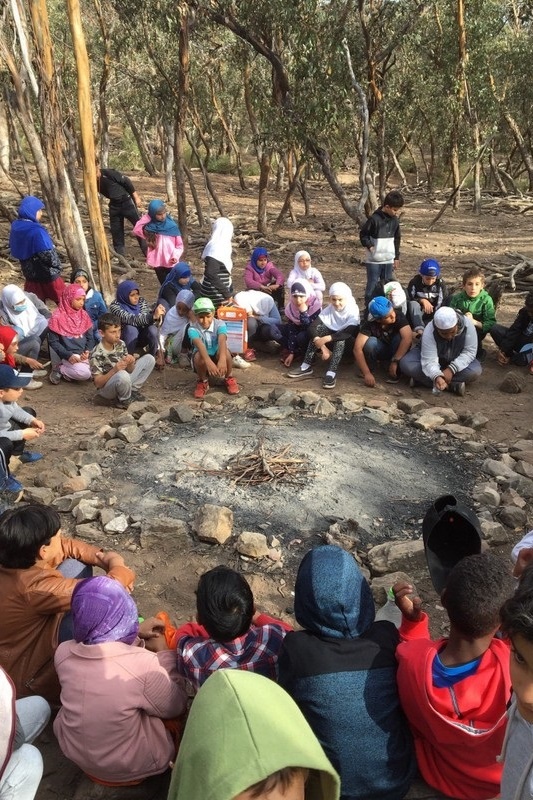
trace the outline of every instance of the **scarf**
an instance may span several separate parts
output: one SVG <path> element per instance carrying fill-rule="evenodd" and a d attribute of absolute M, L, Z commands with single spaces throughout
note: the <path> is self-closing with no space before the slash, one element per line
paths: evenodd
<path fill-rule="evenodd" d="M 3 306 L 8 317 L 13 326 L 18 332 L 22 338 L 35 335 L 40 335 L 48 327 L 48 321 L 38 310 L 34 304 L 20 288 L 13 284 L 9 284 L 2 290 L 0 295 Z M 16 313 L 14 309 L 16 305 L 23 303 L 26 303 L 26 309 L 20 313 Z"/>
<path fill-rule="evenodd" d="M 60 298 L 58 308 L 53 312 L 48 324 L 49 329 L 59 335 L 71 338 L 78 338 L 82 336 L 93 327 L 93 322 L 87 313 L 83 308 L 76 310 L 71 306 L 72 301 L 80 297 L 86 298 L 86 294 L 84 290 L 81 286 L 74 284 L 69 284 L 65 288 Z"/>
<path fill-rule="evenodd" d="M 134 290 L 139 290 L 139 287 L 137 283 L 131 280 L 125 280 L 118 285 L 116 292 L 116 301 L 121 308 L 127 312 L 136 316 L 140 314 L 140 299 L 138 304 L 134 305 L 129 302 L 129 294 Z"/>
<path fill-rule="evenodd" d="M 4 356 L 3 363 L 15 369 L 16 367 L 16 363 L 13 355 L 7 353 L 8 349 L 17 335 L 17 332 L 10 327 L 6 326 L 0 326 L 0 344 L 2 344 L 4 348 Z"/>
<path fill-rule="evenodd" d="M 162 336 L 169 335 L 173 335 L 183 332 L 186 326 L 190 324 L 188 317 L 183 317 L 179 315 L 177 308 L 177 303 L 184 303 L 190 310 L 194 302 L 194 295 L 192 291 L 184 289 L 177 294 L 175 306 L 170 309 L 165 316 L 160 332 Z"/>
<path fill-rule="evenodd" d="M 190 265 L 185 262 L 179 262 L 170 269 L 160 289 L 160 294 L 165 286 L 171 286 L 177 293 L 183 289 L 188 289 L 192 281 L 192 275 Z M 187 286 L 185 286 L 179 283 L 179 278 L 189 277 L 189 282 Z"/>
<path fill-rule="evenodd" d="M 330 297 L 339 297 L 347 299 L 343 309 L 335 309 L 331 303 L 321 311 L 320 316 L 321 321 L 332 331 L 335 332 L 342 330 L 352 325 L 359 325 L 360 321 L 360 315 L 358 306 L 350 288 L 347 284 L 340 282 L 336 282 L 330 287 L 329 294 Z"/>
<path fill-rule="evenodd" d="M 306 294 L 307 314 L 310 316 L 321 310 L 321 304 L 314 292 L 310 284 L 304 279 L 296 283 L 292 284 L 290 301 L 285 308 L 285 314 L 288 320 L 296 324 L 300 324 L 300 311 L 296 305 L 292 296 L 292 292 L 296 286 L 301 287 L 305 290 Z"/>
<path fill-rule="evenodd" d="M 406 293 L 398 281 L 390 281 L 384 285 L 383 289 L 384 295 L 392 302 L 394 309 L 401 308 L 407 301 Z"/>
<path fill-rule="evenodd" d="M 157 212 L 161 210 L 165 207 L 165 203 L 161 200 L 152 200 L 148 206 L 148 214 L 150 217 L 150 222 L 145 225 L 143 229 L 158 235 L 181 237 L 181 232 L 179 227 L 170 214 L 167 213 L 163 221 L 157 220 L 155 216 Z"/>
<path fill-rule="evenodd" d="M 216 219 L 213 225 L 211 237 L 205 247 L 201 256 L 204 261 L 208 257 L 213 258 L 223 263 L 230 275 L 233 269 L 232 254 L 232 247 L 233 225 L 229 219 L 221 217 Z"/>
<path fill-rule="evenodd" d="M 37 253 L 54 247 L 52 240 L 44 226 L 37 222 L 36 215 L 39 210 L 44 208 L 44 203 L 38 197 L 28 196 L 21 201 L 18 211 L 19 218 L 11 224 L 9 240 L 9 246 L 12 256 L 21 261 L 27 260 Z"/>
<path fill-rule="evenodd" d="M 263 257 L 268 257 L 268 252 L 266 248 L 260 247 L 256 247 L 252 252 L 250 260 L 251 265 L 253 269 L 257 274 L 262 275 L 265 271 L 267 267 L 261 268 L 257 265 L 258 258 Z"/>
<path fill-rule="evenodd" d="M 106 576 L 100 576 L 80 581 L 72 593 L 71 603 L 74 640 L 89 645 L 111 642 L 123 642 L 131 645 L 137 637 L 139 624 L 136 604 L 127 591 L 119 582 Z"/>

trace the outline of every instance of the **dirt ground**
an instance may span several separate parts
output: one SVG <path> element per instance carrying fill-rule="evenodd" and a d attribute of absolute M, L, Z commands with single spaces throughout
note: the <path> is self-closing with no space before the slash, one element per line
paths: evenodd
<path fill-rule="evenodd" d="M 433 257 L 440 261 L 445 279 L 451 287 L 459 283 L 461 272 L 473 263 L 509 263 L 504 254 L 518 251 L 533 258 L 533 214 L 519 214 L 503 205 L 475 216 L 464 207 L 457 214 L 448 210 L 431 232 L 427 229 L 442 203 L 428 200 L 420 194 L 407 194 L 403 215 L 401 264 L 398 277 L 405 286 L 424 258 Z M 266 238 L 266 246 L 275 251 L 274 260 L 286 275 L 291 270 L 295 250 L 308 249 L 328 284 L 338 279 L 348 283 L 361 303 L 365 280 L 357 229 L 322 183 L 310 185 L 311 216 L 304 217 L 303 203 L 294 201 L 297 224 L 288 223 Z M 468 390 L 465 398 L 443 395 L 435 399 L 426 389 L 410 389 L 404 381 L 395 386 L 387 385 L 382 374 L 375 389 L 367 389 L 350 364 L 343 365 L 334 392 L 327 392 L 327 397 L 353 392 L 376 399 L 395 400 L 404 397 L 421 397 L 430 405 L 448 405 L 457 411 L 476 410 L 490 418 L 482 436 L 497 447 L 519 438 L 533 423 L 532 403 L 533 379 L 515 367 L 509 368 L 525 382 L 522 394 L 502 394 L 497 388 L 508 370 L 496 365 L 496 349 L 489 339 L 482 378 Z M 161 559 L 158 553 L 125 551 L 126 561 L 136 569 L 138 577 L 135 595 L 142 613 L 146 615 L 164 607 L 180 622 L 194 615 L 194 589 L 199 574 L 221 561 L 220 549 L 198 544 L 178 553 L 171 559 Z M 101 425 L 115 418 L 120 412 L 94 405 L 94 388 L 89 385 L 61 384 L 55 387 L 45 381 L 43 389 L 24 395 L 24 404 L 34 405 L 48 428 L 38 445 L 46 457 L 43 467 L 50 468 L 77 448 L 81 440 L 90 438 Z M 234 285 L 243 289 L 243 272 L 251 248 L 265 242 L 255 232 L 256 192 L 253 179 L 248 179 L 249 190 L 242 192 L 235 177 L 213 177 L 225 211 L 235 224 L 237 244 L 234 261 Z M 276 571 L 274 575 L 252 566 L 246 569 L 259 607 L 290 620 L 293 571 Z M 45 777 L 38 794 L 39 800 L 65 800 L 72 797 L 80 772 L 58 753 L 50 730 L 44 736 Z M 143 393 L 161 405 L 191 398 L 194 380 L 191 373 L 172 366 L 164 374 L 154 372 Z M 261 355 L 250 370 L 235 372 L 243 393 L 250 393 L 254 387 L 288 387 L 285 370 L 274 356 Z M 144 296 L 151 302 L 157 294 L 156 277 L 142 266 L 140 252 L 133 238 L 126 247 Z M 196 277 L 201 277 L 201 250 L 208 236 L 191 221 L 192 246 L 187 255 Z M 164 196 L 163 180 L 141 174 L 132 176 L 145 201 Z M 522 304 L 523 295 L 506 294 L 498 311 L 498 321 L 509 324 Z M 5 259 L 0 259 L 0 283 L 22 282 L 16 264 L 10 269 Z M 8 223 L 0 219 L 0 256 L 7 256 Z M 145 449 L 141 454 L 147 469 L 158 471 L 158 458 Z M 22 482 L 31 483 L 37 467 L 24 466 L 18 474 Z M 324 393 L 319 375 L 305 382 L 305 388 Z M 18 204 L 11 186 L 3 185 L 4 203 Z M 272 193 L 270 211 L 276 215 L 284 198 Z M 239 425 L 238 415 L 230 421 L 230 429 Z M 437 598 L 428 596 L 427 600 L 435 608 Z M 320 510 L 321 496 L 316 493 L 316 507 Z M 207 199 L 203 195 L 204 209 L 208 213 Z M 135 497 L 130 511 L 135 514 Z"/>

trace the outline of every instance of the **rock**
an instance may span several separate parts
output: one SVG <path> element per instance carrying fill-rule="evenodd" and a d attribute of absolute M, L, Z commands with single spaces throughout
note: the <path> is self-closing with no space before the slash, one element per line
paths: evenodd
<path fill-rule="evenodd" d="M 269 398 L 273 401 L 277 401 L 287 390 L 286 386 L 278 386 L 271 390 L 270 389 Z"/>
<path fill-rule="evenodd" d="M 100 543 L 104 538 L 103 534 L 100 528 L 95 525 L 88 523 L 76 525 L 76 535 L 83 540 L 87 540 L 96 543 Z"/>
<path fill-rule="evenodd" d="M 113 425 L 118 428 L 122 426 L 135 424 L 135 419 L 132 413 L 128 411 L 125 411 L 117 416 L 113 421 Z"/>
<path fill-rule="evenodd" d="M 104 526 L 104 531 L 107 533 L 124 533 L 127 529 L 129 524 L 128 519 L 124 514 L 120 514 L 116 516 L 109 522 Z"/>
<path fill-rule="evenodd" d="M 74 462 L 77 467 L 81 467 L 92 464 L 97 463 L 105 457 L 105 453 L 103 451 L 99 452 L 87 451 L 79 451 L 74 457 Z"/>
<path fill-rule="evenodd" d="M 513 452 L 522 450 L 529 451 L 533 450 L 531 441 L 528 439 L 520 439 L 515 442 L 510 444 L 509 445 L 509 451 Z"/>
<path fill-rule="evenodd" d="M 108 507 L 105 507 L 99 510 L 99 517 L 101 525 L 105 530 L 105 526 L 111 522 L 116 516 L 116 512 L 112 508 Z"/>
<path fill-rule="evenodd" d="M 208 394 L 202 403 L 202 407 L 207 406 L 213 407 L 222 405 L 224 401 L 222 396 L 218 394 Z"/>
<path fill-rule="evenodd" d="M 458 422 L 458 416 L 456 412 L 452 409 L 446 406 L 439 407 L 435 406 L 436 407 L 431 407 L 431 413 L 442 417 L 446 423 L 454 423 Z"/>
<path fill-rule="evenodd" d="M 444 418 L 438 415 L 434 414 L 430 412 L 425 412 L 414 420 L 414 427 L 423 430 L 433 430 L 435 429 L 444 423 Z"/>
<path fill-rule="evenodd" d="M 159 413 L 159 408 L 157 404 L 153 401 L 135 401 L 130 404 L 128 411 L 136 420 L 143 415 L 142 414 L 149 412 L 154 413 Z"/>
<path fill-rule="evenodd" d="M 509 454 L 513 459 L 523 461 L 533 465 L 533 450 L 517 450 Z"/>
<path fill-rule="evenodd" d="M 248 396 L 244 395 L 237 396 L 231 396 L 225 398 L 226 406 L 230 406 L 232 410 L 237 411 L 246 411 L 250 409 L 250 400 Z"/>
<path fill-rule="evenodd" d="M 268 558 L 274 562 L 280 562 L 282 559 L 282 554 L 280 549 L 272 548 L 268 550 Z"/>
<path fill-rule="evenodd" d="M 508 543 L 510 535 L 500 523 L 492 520 L 480 520 L 480 525 L 483 535 L 490 546 L 497 546 Z"/>
<path fill-rule="evenodd" d="M 474 488 L 473 497 L 474 500 L 484 506 L 495 508 L 499 506 L 500 502 L 500 494 L 494 487 L 488 484 L 483 484 Z"/>
<path fill-rule="evenodd" d="M 51 503 L 55 509 L 61 513 L 69 513 L 77 506 L 81 499 L 92 496 L 91 491 L 85 490 L 87 491 L 78 492 L 74 494 L 66 495 L 53 499 L 55 500 Z"/>
<path fill-rule="evenodd" d="M 294 391 L 286 390 L 279 395 L 279 396 L 275 398 L 275 402 L 277 406 L 294 406 L 299 401 L 299 397 Z"/>
<path fill-rule="evenodd" d="M 517 394 L 522 392 L 524 385 L 523 381 L 518 378 L 515 373 L 509 372 L 504 378 L 498 387 L 501 392 L 512 394 Z"/>
<path fill-rule="evenodd" d="M 300 393 L 300 405 L 304 408 L 310 408 L 317 404 L 322 397 L 317 393 L 309 390 Z"/>
<path fill-rule="evenodd" d="M 474 430 L 471 428 L 457 424 L 446 424 L 439 427 L 439 431 L 443 431 L 447 433 L 451 436 L 456 439 L 463 440 L 471 438 L 474 434 Z"/>
<path fill-rule="evenodd" d="M 184 520 L 168 517 L 155 517 L 155 518 L 143 521 L 140 537 L 140 543 L 143 548 L 156 548 L 161 551 L 174 554 L 181 551 L 186 547 L 191 545 L 189 526 Z"/>
<path fill-rule="evenodd" d="M 77 468 L 72 459 L 68 458 L 63 458 L 57 466 L 58 471 L 64 475 L 68 477 L 72 477 L 77 476 L 78 472 Z"/>
<path fill-rule="evenodd" d="M 98 500 L 93 498 L 82 498 L 72 512 L 78 524 L 93 521 L 97 519 L 99 515 Z"/>
<path fill-rule="evenodd" d="M 520 460 L 515 462 L 514 467 L 515 471 L 520 474 L 529 479 L 533 479 L 533 463 L 529 463 L 524 460 Z"/>
<path fill-rule="evenodd" d="M 210 543 L 224 544 L 232 535 L 233 521 L 233 514 L 232 510 L 226 507 L 209 504 L 204 504 L 198 508 L 193 525 L 194 530 L 200 540 Z"/>
<path fill-rule="evenodd" d="M 80 472 L 80 477 L 84 478 L 89 483 L 93 480 L 102 478 L 102 471 L 100 465 L 96 463 L 92 463 L 81 467 Z"/>
<path fill-rule="evenodd" d="M 370 586 L 375 603 L 381 607 L 387 601 L 387 592 L 396 582 L 401 581 L 414 585 L 414 582 L 411 576 L 404 572 L 400 571 L 389 573 L 373 578 Z M 416 595 L 416 590 L 412 593 Z"/>
<path fill-rule="evenodd" d="M 533 440 L 533 427 L 529 428 L 525 435 L 526 435 L 526 439 L 528 439 Z"/>
<path fill-rule="evenodd" d="M 504 493 L 501 498 L 502 503 L 507 506 L 514 505 L 520 508 L 524 508 L 526 505 L 526 501 L 522 498 L 518 492 L 511 488 L 509 488 Z"/>
<path fill-rule="evenodd" d="M 145 412 L 138 418 L 138 424 L 144 426 L 148 425 L 155 426 L 159 421 L 159 414 L 152 412 Z"/>
<path fill-rule="evenodd" d="M 463 446 L 464 450 L 473 453 L 480 453 L 486 449 L 484 442 L 472 441 L 464 441 Z"/>
<path fill-rule="evenodd" d="M 509 481 L 509 487 L 514 489 L 522 496 L 528 500 L 533 499 L 533 480 L 527 478 L 517 474 L 515 474 L 516 478 Z"/>
<path fill-rule="evenodd" d="M 527 518 L 526 512 L 522 509 L 514 505 L 510 506 L 505 506 L 501 507 L 498 516 L 500 521 L 506 526 L 513 529 L 517 529 L 522 527 L 525 525 Z"/>
<path fill-rule="evenodd" d="M 96 451 L 99 447 L 99 442 L 94 438 L 87 439 L 83 439 L 79 440 L 78 445 L 78 449 L 84 451 Z"/>
<path fill-rule="evenodd" d="M 388 542 L 375 546 L 368 551 L 368 562 L 370 569 L 372 575 L 383 575 L 390 572 L 397 571 L 403 571 L 414 574 L 417 570 L 426 569 L 426 565 L 424 552 L 424 548 L 422 540 L 398 542 Z"/>
<path fill-rule="evenodd" d="M 51 470 L 43 470 L 36 475 L 34 481 L 36 486 L 52 489 L 58 489 L 63 483 L 65 479 L 65 475 L 58 470 L 53 469 Z"/>
<path fill-rule="evenodd" d="M 257 409 L 256 416 L 264 419 L 277 421 L 286 419 L 294 414 L 294 408 L 290 406 L 279 407 L 275 406 L 271 406 L 264 409 Z"/>
<path fill-rule="evenodd" d="M 97 431 L 97 435 L 101 437 L 102 438 L 106 438 L 106 434 L 110 431 L 115 430 L 112 426 L 108 424 L 103 424 Z"/>
<path fill-rule="evenodd" d="M 184 403 L 179 403 L 170 407 L 169 412 L 169 420 L 178 423 L 189 423 L 195 418 L 195 411 L 188 405 Z"/>
<path fill-rule="evenodd" d="M 488 458 L 484 460 L 481 466 L 483 471 L 495 477 L 511 477 L 516 474 L 514 470 L 504 464 L 503 462 Z"/>
<path fill-rule="evenodd" d="M 365 400 L 365 406 L 369 408 L 385 411 L 387 411 L 390 409 L 390 405 L 387 401 L 375 398 L 367 397 Z"/>
<path fill-rule="evenodd" d="M 115 439 L 117 437 L 118 429 L 115 427 L 107 426 L 107 429 L 103 436 L 104 440 L 107 441 Z"/>
<path fill-rule="evenodd" d="M 115 452 L 120 451 L 125 449 L 126 445 L 124 441 L 117 439 L 113 439 L 106 442 L 105 447 L 106 451 Z"/>
<path fill-rule="evenodd" d="M 64 494 L 71 494 L 86 490 L 87 490 L 89 485 L 89 481 L 80 475 L 68 479 L 62 484 L 61 491 Z"/>
<path fill-rule="evenodd" d="M 135 423 L 130 425 L 125 425 L 118 428 L 117 435 L 119 439 L 128 443 L 135 443 L 139 442 L 142 438 L 143 432 L 138 425 Z"/>
<path fill-rule="evenodd" d="M 361 396 L 353 394 L 345 394 L 340 396 L 339 401 L 341 409 L 346 412 L 351 413 L 357 413 L 362 410 L 365 405 L 365 400 Z"/>
<path fill-rule="evenodd" d="M 24 488 L 24 492 L 23 497 L 25 502 L 32 503 L 39 503 L 45 505 L 50 505 L 55 497 L 52 489 L 45 487 L 35 487 L 29 486 Z"/>
<path fill-rule="evenodd" d="M 313 412 L 315 415 L 327 417 L 334 415 L 336 412 L 335 406 L 331 402 L 325 398 L 321 398 L 318 402 L 313 408 Z"/>
<path fill-rule="evenodd" d="M 391 420 L 389 413 L 382 409 L 379 409 L 368 407 L 363 408 L 363 413 L 365 417 L 374 423 L 381 426 L 385 425 L 390 424 Z"/>
<path fill-rule="evenodd" d="M 271 394 L 270 390 L 266 388 L 256 387 L 249 390 L 249 396 L 250 398 L 258 401 L 265 402 L 269 400 Z"/>
<path fill-rule="evenodd" d="M 269 555 L 269 549 L 266 536 L 264 534 L 253 532 L 242 532 L 239 536 L 235 545 L 236 550 L 242 555 L 248 556 L 254 558 L 261 558 Z"/>
<path fill-rule="evenodd" d="M 489 421 L 489 418 L 482 414 L 478 412 L 474 412 L 474 413 L 467 415 L 462 418 L 463 424 L 476 430 L 486 427 Z"/>
<path fill-rule="evenodd" d="M 428 408 L 428 404 L 424 401 L 419 399 L 413 398 L 402 398 L 397 401 L 397 407 L 402 411 L 408 414 L 416 414 L 424 409 Z"/>

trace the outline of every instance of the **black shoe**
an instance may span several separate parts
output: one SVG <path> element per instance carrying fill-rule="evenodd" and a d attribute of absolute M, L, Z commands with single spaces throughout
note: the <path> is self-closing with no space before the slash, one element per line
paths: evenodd
<path fill-rule="evenodd" d="M 145 401 L 146 397 L 140 392 L 136 390 L 132 390 L 131 396 L 131 400 L 134 401 Z"/>
<path fill-rule="evenodd" d="M 482 362 L 485 360 L 486 356 L 486 351 L 484 348 L 480 348 L 476 354 L 476 357 L 478 361 Z"/>
<path fill-rule="evenodd" d="M 336 376 L 334 375 L 328 375 L 326 374 L 323 380 L 323 388 L 327 389 L 331 389 L 335 388 L 336 384 Z"/>

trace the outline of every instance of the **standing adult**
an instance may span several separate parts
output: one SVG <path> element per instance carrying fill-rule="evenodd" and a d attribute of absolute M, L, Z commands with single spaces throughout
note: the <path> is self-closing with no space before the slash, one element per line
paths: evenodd
<path fill-rule="evenodd" d="M 141 199 L 130 178 L 116 170 L 102 167 L 97 162 L 96 167 L 97 186 L 99 193 L 109 200 L 109 216 L 112 241 L 115 252 L 121 255 L 125 255 L 125 244 L 124 219 L 128 219 L 134 227 L 141 216 L 138 209 L 142 206 Z M 143 239 L 136 237 L 142 251 L 145 256 L 147 252 L 147 244 Z"/>
<path fill-rule="evenodd" d="M 18 219 L 12 221 L 9 238 L 9 246 L 12 256 L 20 261 L 22 272 L 25 279 L 24 290 L 34 294 L 44 302 L 49 299 L 58 304 L 65 286 L 61 273 L 62 265 L 57 251 L 47 230 L 40 222 L 45 205 L 43 201 L 33 196 L 26 196 L 21 202 L 18 209 Z"/>

